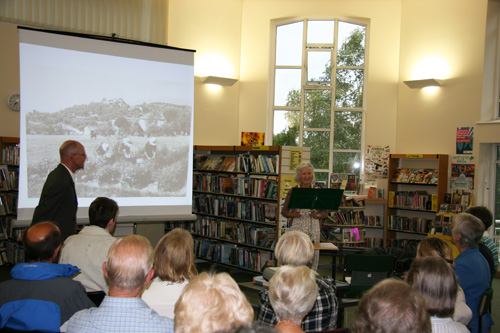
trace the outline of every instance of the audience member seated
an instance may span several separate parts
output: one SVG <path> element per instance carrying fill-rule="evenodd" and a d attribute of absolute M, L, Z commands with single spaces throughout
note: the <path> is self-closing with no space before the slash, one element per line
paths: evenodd
<path fill-rule="evenodd" d="M 460 213 L 453 218 L 452 227 L 452 238 L 460 253 L 455 260 L 455 272 L 458 278 L 458 282 L 465 292 L 466 303 L 474 314 L 469 325 L 473 333 L 478 332 L 478 312 L 480 299 L 485 290 L 489 288 L 491 282 L 491 278 L 489 266 L 486 260 L 476 247 L 480 241 L 484 231 L 484 226 L 480 219 L 468 213 Z M 483 326 L 483 332 L 487 332 L 489 328 L 493 323 L 492 317 L 488 314 L 483 317 L 482 328 Z"/>
<path fill-rule="evenodd" d="M 394 333 L 432 333 L 430 318 L 426 305 L 424 297 L 405 282 L 393 279 L 385 279 L 374 286 L 374 287 L 364 294 L 354 315 L 355 320 L 350 329 L 352 333 L 385 333 L 389 332 Z"/>
<path fill-rule="evenodd" d="M 417 258 L 412 264 L 408 273 L 407 280 L 408 284 L 418 291 L 424 296 L 429 314 L 431 316 L 432 332 L 435 333 L 444 332 L 469 333 L 468 328 L 461 323 L 454 321 L 452 318 L 455 308 L 455 304 L 458 288 L 457 278 L 452 268 L 443 258 L 436 256 L 425 257 Z"/>
<path fill-rule="evenodd" d="M 432 256 L 442 257 L 452 268 L 454 264 L 453 250 L 450 244 L 440 238 L 434 237 L 430 237 L 422 240 L 419 244 L 417 250 L 417 258 Z M 464 291 L 458 283 L 458 288 L 457 295 L 454 307 L 455 310 L 453 314 L 452 319 L 457 322 L 468 325 L 472 317 L 472 311 L 466 304 Z"/>
<path fill-rule="evenodd" d="M 174 319 L 174 306 L 188 282 L 197 275 L 194 256 L 194 242 L 190 233 L 186 230 L 178 228 L 166 234 L 159 242 L 156 246 L 153 265 L 156 277 L 152 282 L 144 291 L 141 298 L 152 308 L 162 316 Z"/>
<path fill-rule="evenodd" d="M 169 332 L 173 332 L 173 321 L 166 317 L 161 317 L 140 298 L 144 286 L 149 283 L 154 273 L 152 266 L 153 258 L 152 254 L 153 250 L 150 243 L 144 236 L 130 235 L 116 240 L 109 249 L 107 260 L 103 265 L 103 271 L 109 283 L 109 292 L 99 307 L 80 311 L 74 314 L 68 322 L 67 332 Z"/>
<path fill-rule="evenodd" d="M 77 311 L 95 306 L 87 296 L 81 283 L 69 278 L 80 270 L 72 265 L 56 263 L 62 240 L 61 232 L 55 224 L 48 222 L 42 222 L 29 228 L 24 235 L 23 242 L 26 263 L 21 263 L 14 266 L 11 271 L 12 280 L 3 281 L 0 285 L 0 328 L 5 328 L 22 331 L 37 331 L 58 332 L 61 326 Z"/>
<path fill-rule="evenodd" d="M 202 272 L 188 283 L 176 304 L 174 312 L 175 316 L 174 320 L 175 333 L 207 333 L 231 331 L 241 326 L 251 326 L 254 318 L 254 312 L 252 307 L 236 283 L 228 273 L 220 273 L 216 274 L 212 273 Z"/>
<path fill-rule="evenodd" d="M 493 222 L 493 216 L 490 210 L 483 206 L 475 206 L 467 209 L 466 212 L 479 218 L 484 225 L 485 229 L 481 239 L 481 243 L 485 245 L 491 252 L 493 257 L 493 263 L 494 267 L 493 270 L 495 274 L 497 270 L 499 265 L 499 256 L 498 249 L 495 243 L 490 235 L 489 236 L 488 230 L 491 226 Z"/>
<path fill-rule="evenodd" d="M 287 265 L 281 267 L 275 275 L 271 279 L 269 283 L 269 298 L 277 318 L 278 322 L 275 328 L 280 332 L 287 333 L 304 332 L 301 327 L 302 320 L 311 309 L 316 301 L 318 290 L 315 274 L 311 269 L 306 266 L 291 266 Z"/>
<path fill-rule="evenodd" d="M 102 270 L 102 265 L 106 260 L 109 249 L 115 240 L 112 234 L 114 231 L 118 210 L 118 205 L 114 200 L 104 197 L 97 197 L 91 204 L 89 208 L 89 226 L 84 227 L 77 235 L 72 235 L 66 239 L 62 248 L 59 262 L 71 264 L 76 266 L 81 269 L 81 273 L 75 276 L 74 280 L 80 281 L 84 286 L 89 296 L 94 302 L 98 306 L 108 291 L 108 286 Z"/>
<path fill-rule="evenodd" d="M 336 324 L 338 311 L 338 301 L 335 295 L 336 291 L 335 283 L 333 279 L 329 277 L 316 277 L 316 281 L 318 288 L 318 292 L 317 299 L 313 307 L 302 321 L 302 329 L 305 331 L 314 331 L 331 330 L 336 328 Z M 288 231 L 280 237 L 275 249 L 275 256 L 279 263 L 283 265 L 302 266 L 311 266 L 314 254 L 314 247 L 309 237 L 305 233 L 298 231 Z M 277 318 L 269 299 L 268 290 L 264 290 L 259 293 L 260 299 L 256 321 L 274 327 L 277 323 Z"/>

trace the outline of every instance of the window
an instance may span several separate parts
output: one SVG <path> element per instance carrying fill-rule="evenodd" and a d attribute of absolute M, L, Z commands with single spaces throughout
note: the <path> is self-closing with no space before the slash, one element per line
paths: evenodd
<path fill-rule="evenodd" d="M 331 172 L 342 173 L 355 173 L 359 178 L 361 161 L 364 110 L 364 86 L 367 24 L 336 19 L 328 20 L 307 20 L 280 22 L 275 23 L 274 62 L 272 66 L 273 80 L 272 88 L 273 144 L 311 147 L 311 162 L 316 170 L 316 180 L 327 181 Z"/>

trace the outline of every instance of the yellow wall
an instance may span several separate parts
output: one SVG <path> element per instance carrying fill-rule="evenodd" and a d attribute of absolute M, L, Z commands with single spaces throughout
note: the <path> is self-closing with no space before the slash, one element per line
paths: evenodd
<path fill-rule="evenodd" d="M 18 38 L 17 25 L 6 23 L 0 21 L 0 80 L 0 136 L 4 136 L 19 137 L 20 123 L 19 116 L 19 112 L 15 112 L 9 109 L 6 102 L 9 95 L 15 93 L 19 93 L 19 61 Z"/>
<path fill-rule="evenodd" d="M 402 0 L 400 78 L 398 100 L 397 141 L 397 151 L 401 153 L 434 153 L 455 154 L 456 127 L 473 127 L 480 118 L 487 0 Z M 424 75 L 425 69 L 414 72 L 420 61 L 429 58 L 443 60 L 443 64 L 434 72 L 437 77 L 440 70 L 448 68 L 449 73 L 444 75 L 444 86 L 431 93 L 421 89 L 410 89 L 401 81 L 422 78 L 417 76 Z M 478 154 L 479 140 L 474 141 L 474 153 Z"/>
<path fill-rule="evenodd" d="M 239 144 L 241 131 L 266 131 L 270 129 L 268 114 L 268 81 L 270 46 L 270 27 L 272 19 L 324 15 L 364 18 L 370 21 L 366 106 L 365 144 L 390 145 L 393 153 L 439 153 L 454 154 L 456 127 L 473 126 L 480 118 L 483 61 L 487 0 L 219 0 L 169 0 L 168 15 L 168 45 L 196 50 L 195 59 L 195 76 L 215 75 L 240 79 L 234 86 L 213 91 L 197 77 L 195 81 L 195 103 L 194 144 Z M 0 68 L 2 75 L 0 82 L 0 102 L 5 100 L 10 93 L 19 91 L 17 38 L 16 24 L 0 22 Z M 444 87 L 431 95 L 419 89 L 410 89 L 401 81 L 413 78 L 412 70 L 419 61 L 429 56 L 439 56 L 447 62 L 450 70 Z M 19 113 L 12 112 L 3 101 L 0 106 L 0 136 L 19 136 Z M 500 142 L 500 133 L 495 125 L 483 125 L 475 141 L 475 151 L 481 139 Z M 273 133 L 267 132 L 268 140 Z"/>
<path fill-rule="evenodd" d="M 226 77 L 239 79 L 239 70 L 241 35 L 241 2 L 232 0 L 169 0 L 168 33 L 168 45 L 196 50 L 195 57 L 195 99 L 194 144 L 213 145 L 234 145 L 240 143 L 240 135 L 238 129 L 238 107 L 240 82 L 230 87 L 220 87 L 216 90 L 211 90 L 212 87 L 202 83 L 204 77 L 209 75 Z"/>
<path fill-rule="evenodd" d="M 395 145 L 395 136 L 397 113 L 397 93 L 400 32 L 400 0 L 314 0 L 300 1 L 278 0 L 244 0 L 242 13 L 242 34 L 240 100 L 239 108 L 240 112 L 239 125 L 240 131 L 266 131 L 268 124 L 268 86 L 270 34 L 271 20 L 281 18 L 325 15 L 360 18 L 370 19 L 369 56 L 369 70 L 367 74 L 368 84 L 366 114 L 366 143 L 373 144 Z M 272 135 L 273 130 L 269 129 L 268 136 Z"/>

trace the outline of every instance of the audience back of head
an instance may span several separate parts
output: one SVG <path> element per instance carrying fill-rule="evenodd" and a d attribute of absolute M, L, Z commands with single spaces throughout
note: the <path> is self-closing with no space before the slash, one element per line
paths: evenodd
<path fill-rule="evenodd" d="M 487 208 L 483 206 L 474 206 L 469 208 L 465 211 L 465 212 L 474 216 L 480 219 L 483 224 L 484 224 L 485 230 L 488 230 L 491 226 L 493 222 L 493 216 L 490 210 Z"/>
<path fill-rule="evenodd" d="M 453 220 L 453 224 L 452 234 L 456 235 L 460 234 L 460 236 L 457 240 L 461 247 L 465 249 L 475 248 L 480 241 L 484 231 L 484 225 L 479 218 L 467 213 L 461 213 L 454 216 Z"/>
<path fill-rule="evenodd" d="M 313 307 L 317 297 L 318 289 L 315 273 L 311 269 L 306 266 L 294 266 L 286 265 L 281 267 L 275 275 L 271 279 L 269 283 L 269 299 L 279 322 L 282 321 L 290 321 L 300 327 L 303 318 Z"/>
<path fill-rule="evenodd" d="M 455 309 L 455 304 L 458 288 L 457 278 L 452 268 L 443 258 L 436 256 L 428 256 L 415 259 L 412 264 L 408 273 L 407 280 L 408 284 L 421 293 L 424 297 L 426 301 L 428 311 L 430 315 L 442 318 L 452 317 Z"/>
<path fill-rule="evenodd" d="M 389 332 L 394 333 L 429 333 L 432 331 L 429 314 L 427 310 L 425 300 L 422 295 L 411 287 L 407 283 L 393 279 L 387 279 L 380 282 L 371 289 L 363 296 L 355 313 L 355 320 L 351 329 L 352 333 L 385 333 Z"/>
<path fill-rule="evenodd" d="M 190 233 L 186 230 L 180 228 L 176 228 L 165 235 L 158 243 L 155 249 L 154 264 L 155 273 L 162 281 L 183 282 L 185 279 L 190 280 L 197 275 L 197 270 L 195 265 L 194 250 L 194 242 Z"/>
<path fill-rule="evenodd" d="M 153 260 L 152 255 L 153 250 L 148 239 L 142 236 L 136 235 L 130 235 L 123 238 L 117 239 L 109 249 L 106 265 L 107 275 L 111 290 L 111 286 L 126 290 L 130 290 L 141 289 L 148 275 L 152 268 L 152 264 Z"/>
<path fill-rule="evenodd" d="M 288 231 L 281 236 L 276 244 L 275 253 L 276 258 L 281 265 L 306 266 L 311 266 L 314 254 L 314 247 L 312 242 L 308 235 L 300 231 Z"/>
<path fill-rule="evenodd" d="M 110 220 L 115 220 L 118 214 L 118 207 L 117 203 L 113 200 L 109 198 L 105 197 L 97 197 L 91 204 L 88 211 L 89 217 L 89 224 L 98 226 L 102 228 L 106 228 Z"/>
<path fill-rule="evenodd" d="M 211 273 L 203 272 L 191 280 L 185 288 L 175 307 L 175 312 L 174 325 L 176 333 L 207 333 L 214 332 L 229 331 L 241 326 L 250 326 L 253 320 L 254 314 L 253 308 L 230 275 L 226 273 Z"/>
<path fill-rule="evenodd" d="M 57 256 L 55 252 L 62 243 L 62 236 L 59 228 L 54 224 L 50 222 L 42 222 L 30 227 L 25 233 L 23 239 L 23 245 L 25 253 L 25 260 L 29 262 L 53 262 Z"/>
<path fill-rule="evenodd" d="M 453 264 L 453 250 L 450 244 L 443 240 L 437 237 L 429 237 L 422 240 L 419 244 L 417 250 L 417 257 L 437 256 L 443 258 L 448 264 Z"/>

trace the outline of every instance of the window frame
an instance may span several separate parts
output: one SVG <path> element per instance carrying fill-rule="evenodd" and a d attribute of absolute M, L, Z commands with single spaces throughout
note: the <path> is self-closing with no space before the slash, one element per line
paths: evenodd
<path fill-rule="evenodd" d="M 274 135 L 274 111 L 299 111 L 299 139 L 298 148 L 303 146 L 304 131 L 330 132 L 329 144 L 328 169 L 320 168 L 315 168 L 316 173 L 328 173 L 328 180 L 332 172 L 339 172 L 333 170 L 333 157 L 335 153 L 359 153 L 360 159 L 360 165 L 359 176 L 363 177 L 366 114 L 367 98 L 367 84 L 369 57 L 370 20 L 365 19 L 336 16 L 306 16 L 272 20 L 270 32 L 269 82 L 268 87 L 268 129 L 267 144 L 272 144 Z M 308 52 L 313 51 L 331 50 L 332 54 L 331 64 L 337 64 L 338 46 L 338 39 L 339 27 L 339 22 L 344 22 L 364 26 L 365 30 L 364 41 L 365 52 L 363 66 L 336 66 L 332 68 L 330 85 L 316 84 L 308 84 Z M 276 66 L 277 27 L 303 21 L 302 42 L 302 66 Z M 362 107 L 335 107 L 336 69 L 363 69 Z M 302 69 L 301 78 L 301 105 L 298 107 L 274 106 L 275 92 L 275 71 L 280 68 L 298 68 Z M 331 90 L 332 96 L 332 102 L 330 106 L 330 128 L 304 128 L 305 96 L 307 90 L 317 90 L 321 89 Z M 334 149 L 335 111 L 361 112 L 361 136 L 359 149 Z M 330 44 L 311 44 L 307 44 L 307 22 L 316 20 L 334 21 L 334 40 L 332 49 Z M 311 45 L 315 48 L 307 48 Z"/>

